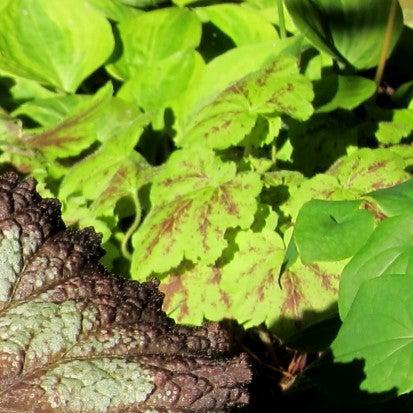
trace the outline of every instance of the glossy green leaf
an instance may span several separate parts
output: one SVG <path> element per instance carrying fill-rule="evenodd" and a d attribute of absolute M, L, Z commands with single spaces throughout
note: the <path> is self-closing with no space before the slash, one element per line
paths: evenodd
<path fill-rule="evenodd" d="M 316 107 L 316 112 L 329 112 L 338 109 L 344 109 L 351 110 L 358 106 L 373 95 L 377 89 L 374 81 L 358 76 L 330 75 L 322 78 L 314 88 L 315 94 L 314 106 Z"/>
<path fill-rule="evenodd" d="M 271 118 L 284 114 L 299 119 L 305 120 L 312 114 L 312 107 L 310 103 L 313 96 L 311 86 L 308 80 L 299 74 L 295 59 L 288 57 L 279 57 L 259 71 L 247 76 L 226 89 L 213 101 L 200 110 L 180 132 L 175 139 L 178 145 L 185 147 L 199 145 L 222 149 L 236 144 L 243 140 L 246 135 L 250 133 L 256 122 L 259 115 L 265 118 Z M 281 125 L 278 123 L 277 135 Z"/>
<path fill-rule="evenodd" d="M 211 150 L 188 149 L 174 152 L 162 169 L 153 180 L 150 197 L 152 209 L 132 239 L 133 245 L 135 249 L 132 262 L 132 274 L 134 278 L 142 279 L 154 272 L 161 273 L 179 265 L 185 259 L 197 263 L 211 264 L 220 256 L 227 243 L 224 237 L 226 229 L 236 227 L 247 228 L 251 225 L 257 205 L 255 197 L 260 193 L 261 185 L 258 174 L 250 172 L 237 174 L 234 162 L 224 163 L 215 156 Z"/>
<path fill-rule="evenodd" d="M 413 210 L 413 180 L 411 179 L 403 183 L 389 188 L 383 189 L 370 193 L 369 196 L 375 199 L 384 213 L 388 216 L 392 216 L 399 215 L 406 213 Z"/>
<path fill-rule="evenodd" d="M 211 22 L 232 39 L 237 46 L 251 44 L 268 41 L 276 41 L 278 37 L 274 27 L 262 16 L 258 12 L 238 4 L 219 4 L 195 9 L 197 14 L 203 22 Z"/>
<path fill-rule="evenodd" d="M 138 74 L 142 68 L 149 68 L 156 67 L 169 58 L 173 59 L 182 54 L 194 49 L 199 45 L 201 33 L 201 23 L 195 14 L 187 9 L 174 7 L 169 7 L 163 9 L 142 13 L 133 18 L 121 22 L 118 27 L 120 38 L 122 42 L 122 52 L 118 60 L 108 66 L 109 72 L 116 77 L 123 80 L 129 79 Z"/>
<path fill-rule="evenodd" d="M 352 304 L 363 281 L 381 276 L 384 274 L 401 274 L 413 272 L 413 215 L 410 213 L 389 218 L 381 222 L 377 227 L 365 245 L 352 259 L 343 271 L 340 284 L 339 306 L 341 319 L 345 320 Z"/>
<path fill-rule="evenodd" d="M 352 256 L 364 245 L 374 228 L 374 218 L 368 211 L 360 209 L 361 201 L 332 201 L 312 200 L 304 205 L 300 211 L 295 223 L 294 232 L 295 241 L 298 248 L 301 259 L 305 264 L 317 261 L 338 261 Z"/>
<path fill-rule="evenodd" d="M 357 0 L 315 0 L 311 1 L 289 0 L 285 4 L 297 27 L 317 48 L 333 55 L 336 59 L 354 66 L 358 69 L 365 69 L 376 66 L 378 63 L 390 7 L 392 0 L 384 0 L 380 1 L 372 0 L 361 1 Z M 403 21 L 401 9 L 397 4 L 397 9 L 390 51 L 395 46 L 403 28 Z"/>
<path fill-rule="evenodd" d="M 336 339 L 332 345 L 335 361 L 339 363 L 346 363 L 356 359 L 363 360 L 365 379 L 361 382 L 360 389 L 373 393 L 394 390 L 399 394 L 404 394 L 413 390 L 413 339 L 412 335 L 413 325 L 413 316 L 411 303 L 413 298 L 413 276 L 411 271 L 404 275 L 387 275 L 363 282 L 360 287 Z"/>
<path fill-rule="evenodd" d="M 112 52 L 114 41 L 110 25 L 103 15 L 84 0 L 15 0 L 7 4 L 0 14 L 0 69 L 15 75 L 38 81 L 69 92 L 74 92 L 83 80 L 105 62 Z"/>

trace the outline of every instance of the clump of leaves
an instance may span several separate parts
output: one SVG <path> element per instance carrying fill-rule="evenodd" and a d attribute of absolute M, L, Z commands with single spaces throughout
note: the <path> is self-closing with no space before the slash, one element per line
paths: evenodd
<path fill-rule="evenodd" d="M 35 181 L 31 179 L 20 181 L 15 173 L 0 175 L 0 412 L 137 412 L 151 411 L 176 412 L 219 411 L 246 404 L 248 400 L 247 384 L 251 381 L 251 371 L 245 354 L 230 357 L 231 348 L 229 336 L 219 324 L 209 324 L 193 329 L 175 325 L 161 310 L 162 298 L 155 282 L 138 283 L 113 276 L 97 261 L 103 254 L 100 244 L 100 238 L 91 227 L 80 231 L 66 228 L 60 217 L 60 204 L 54 199 L 42 199 L 35 190 Z"/>

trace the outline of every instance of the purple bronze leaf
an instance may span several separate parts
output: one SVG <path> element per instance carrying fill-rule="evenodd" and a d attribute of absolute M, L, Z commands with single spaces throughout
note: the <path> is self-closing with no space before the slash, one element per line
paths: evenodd
<path fill-rule="evenodd" d="M 224 411 L 249 403 L 247 386 L 251 380 L 251 370 L 245 354 L 233 357 L 230 337 L 221 325 L 212 323 L 196 328 L 175 325 L 162 310 L 163 295 L 159 292 L 155 281 L 139 283 L 110 275 L 98 261 L 103 254 L 100 244 L 100 238 L 91 227 L 81 231 L 66 229 L 60 217 L 60 204 L 54 200 L 44 200 L 36 193 L 34 180 L 20 181 L 15 173 L 0 175 L 0 413 L 103 412 L 191 412 Z"/>

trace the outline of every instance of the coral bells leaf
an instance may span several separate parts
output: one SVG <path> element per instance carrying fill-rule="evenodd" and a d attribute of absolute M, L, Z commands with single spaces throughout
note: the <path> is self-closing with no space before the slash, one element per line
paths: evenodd
<path fill-rule="evenodd" d="M 100 238 L 91 227 L 80 231 L 67 229 L 61 220 L 59 203 L 52 199 L 42 199 L 35 190 L 35 181 L 30 179 L 20 181 L 15 173 L 0 175 L 0 412 L 142 412 L 146 411 L 175 412 L 221 411 L 248 403 L 247 385 L 251 379 L 251 371 L 245 355 L 232 356 L 229 335 L 219 324 L 209 324 L 193 329 L 177 325 L 162 312 L 162 296 L 154 282 L 139 283 L 116 277 L 108 273 L 98 262 L 103 253 L 100 244 Z"/>

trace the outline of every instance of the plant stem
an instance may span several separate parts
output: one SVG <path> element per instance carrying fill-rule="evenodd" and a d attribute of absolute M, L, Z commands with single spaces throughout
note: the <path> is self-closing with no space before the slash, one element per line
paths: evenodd
<path fill-rule="evenodd" d="M 394 24 L 396 14 L 397 6 L 397 0 L 392 0 L 390 7 L 389 12 L 387 23 L 382 46 L 380 58 L 375 77 L 375 82 L 378 89 L 380 85 L 382 80 L 382 79 L 386 62 L 390 47 L 393 34 Z"/>
<path fill-rule="evenodd" d="M 132 259 L 132 255 L 128 248 L 128 244 L 131 237 L 138 227 L 140 223 L 141 219 L 141 208 L 136 190 L 133 195 L 133 199 L 135 206 L 135 216 L 134 220 L 131 225 L 128 229 L 122 242 L 121 247 L 121 251 L 123 256 L 130 261 Z"/>
<path fill-rule="evenodd" d="M 278 17 L 279 23 L 280 37 L 281 39 L 285 39 L 287 36 L 285 21 L 284 11 L 283 4 L 283 0 L 277 0 Z"/>

